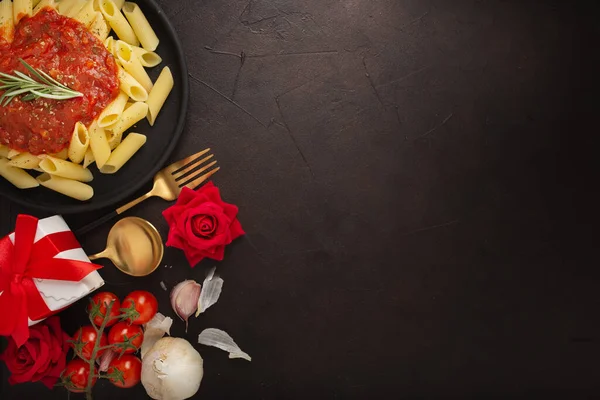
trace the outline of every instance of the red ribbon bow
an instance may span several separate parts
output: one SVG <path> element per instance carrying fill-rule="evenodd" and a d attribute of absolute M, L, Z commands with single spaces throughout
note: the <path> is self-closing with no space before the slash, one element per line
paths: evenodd
<path fill-rule="evenodd" d="M 28 318 L 34 321 L 47 317 L 51 312 L 38 290 L 32 279 L 47 279 L 79 282 L 90 273 L 102 267 L 101 266 L 81 261 L 53 258 L 58 254 L 64 251 L 81 247 L 71 231 L 60 232 L 47 235 L 38 241 L 34 243 L 38 222 L 37 218 L 26 215 L 18 215 L 16 224 L 14 246 L 8 235 L 0 240 L 0 305 L 3 315 L 0 319 L 0 335 L 7 336 L 12 336 L 18 346 L 22 345 L 29 339 Z"/>

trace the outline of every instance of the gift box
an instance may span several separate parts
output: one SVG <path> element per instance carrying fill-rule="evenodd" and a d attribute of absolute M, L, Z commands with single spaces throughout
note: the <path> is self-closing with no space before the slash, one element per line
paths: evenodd
<path fill-rule="evenodd" d="M 0 239 L 0 309 L 3 313 L 0 323 L 0 335 L 13 337 L 19 346 L 29 338 L 28 327 L 62 310 L 102 286 L 104 282 L 96 270 L 102 267 L 90 261 L 66 223 L 60 215 L 39 220 L 32 216 L 18 215 L 14 233 Z"/>

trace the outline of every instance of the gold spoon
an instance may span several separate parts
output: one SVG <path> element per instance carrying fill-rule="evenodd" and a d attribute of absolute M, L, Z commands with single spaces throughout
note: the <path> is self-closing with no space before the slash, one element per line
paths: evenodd
<path fill-rule="evenodd" d="M 146 220 L 136 217 L 126 217 L 117 222 L 111 229 L 108 236 L 106 249 L 99 253 L 89 257 L 90 260 L 95 260 L 99 258 L 107 258 L 111 260 L 119 270 L 129 275 L 138 277 L 150 275 L 158 267 L 163 257 L 164 249 L 161 236 L 154 226 Z"/>

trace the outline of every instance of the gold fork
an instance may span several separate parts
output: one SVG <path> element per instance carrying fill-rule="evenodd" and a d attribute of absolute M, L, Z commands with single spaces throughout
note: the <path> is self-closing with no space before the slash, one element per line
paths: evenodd
<path fill-rule="evenodd" d="M 180 193 L 183 187 L 194 189 L 204 182 L 211 176 L 218 171 L 220 167 L 211 168 L 218 162 L 215 160 L 205 165 L 204 164 L 213 158 L 213 154 L 205 155 L 210 152 L 210 148 L 206 149 L 174 163 L 159 171 L 154 177 L 154 182 L 153 187 L 149 192 L 138 198 L 118 208 L 109 214 L 79 229 L 75 233 L 76 236 L 85 234 L 113 218 L 123 213 L 150 197 L 156 196 L 168 201 L 172 201 L 176 199 Z"/>

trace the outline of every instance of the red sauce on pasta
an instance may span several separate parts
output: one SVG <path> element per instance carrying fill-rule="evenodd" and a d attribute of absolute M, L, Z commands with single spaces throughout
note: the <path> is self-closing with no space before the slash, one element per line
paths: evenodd
<path fill-rule="evenodd" d="M 14 39 L 10 44 L 0 38 L 0 72 L 11 74 L 16 70 L 31 75 L 17 59 L 21 58 L 35 68 L 42 70 L 66 86 L 82 93 L 83 97 L 66 100 L 54 100 L 41 98 L 31 101 L 22 101 L 19 95 L 6 106 L 0 106 L 0 143 L 20 151 L 28 151 L 36 155 L 46 153 L 57 153 L 68 146 L 75 124 L 80 121 L 89 126 L 100 113 L 119 94 L 119 84 L 117 67 L 114 58 L 100 41 L 87 30 L 85 26 L 73 19 L 59 15 L 54 9 L 46 8 L 32 17 L 22 19 L 15 28 Z"/>

